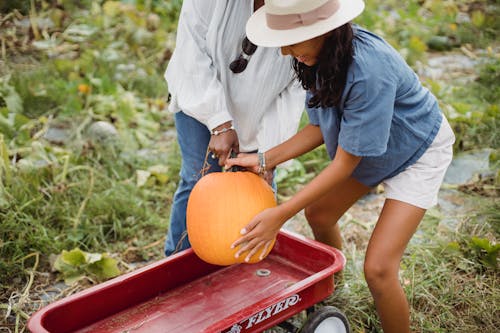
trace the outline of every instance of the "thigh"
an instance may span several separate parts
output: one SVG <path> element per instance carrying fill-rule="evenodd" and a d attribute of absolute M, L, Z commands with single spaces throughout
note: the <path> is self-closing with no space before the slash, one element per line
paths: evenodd
<path fill-rule="evenodd" d="M 217 161 L 207 154 L 207 149 L 211 134 L 206 126 L 194 118 L 187 115 L 181 111 L 175 114 L 175 125 L 177 133 L 177 138 L 181 152 L 182 157 L 181 176 L 186 182 L 196 182 L 205 173 L 217 171 L 221 171 L 221 167 L 218 165 Z"/>
<path fill-rule="evenodd" d="M 400 201 L 391 199 L 387 199 L 382 210 L 369 242 L 366 255 L 366 262 L 376 263 L 376 265 L 388 265 L 395 270 L 399 269 L 399 263 L 407 245 L 415 232 L 424 215 L 426 210 L 410 204 Z"/>
<path fill-rule="evenodd" d="M 327 217 L 329 221 L 337 221 L 356 201 L 369 192 L 371 188 L 361 183 L 353 178 L 349 178 L 336 186 L 319 199 L 305 209 L 306 216 L 312 219 L 316 216 Z"/>

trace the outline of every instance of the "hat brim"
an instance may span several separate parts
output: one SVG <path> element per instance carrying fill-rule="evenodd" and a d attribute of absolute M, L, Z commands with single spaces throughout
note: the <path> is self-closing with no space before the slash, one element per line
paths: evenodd
<path fill-rule="evenodd" d="M 336 13 L 327 19 L 320 20 L 310 25 L 284 30 L 277 30 L 269 28 L 266 22 L 266 18 L 265 5 L 256 11 L 248 20 L 246 26 L 246 35 L 251 42 L 257 45 L 265 47 L 280 47 L 299 43 L 321 35 L 341 26 L 357 17 L 363 10 L 365 5 L 362 0 L 338 0 L 340 5 Z"/>

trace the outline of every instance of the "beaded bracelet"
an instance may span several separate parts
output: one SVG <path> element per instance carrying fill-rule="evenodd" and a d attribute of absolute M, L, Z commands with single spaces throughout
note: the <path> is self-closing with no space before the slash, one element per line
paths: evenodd
<path fill-rule="evenodd" d="M 266 170 L 266 164 L 265 153 L 261 152 L 258 152 L 259 167 L 258 172 L 261 176 L 265 174 Z"/>
<path fill-rule="evenodd" d="M 212 135 L 216 135 L 216 136 L 229 131 L 235 129 L 233 125 L 232 125 L 229 127 L 223 128 L 219 130 L 215 130 L 215 128 L 212 132 Z"/>

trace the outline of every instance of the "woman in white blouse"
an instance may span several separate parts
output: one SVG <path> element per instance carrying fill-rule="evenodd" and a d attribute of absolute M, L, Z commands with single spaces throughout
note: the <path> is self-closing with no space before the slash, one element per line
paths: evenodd
<path fill-rule="evenodd" d="M 220 171 L 230 153 L 258 151 L 265 151 L 287 139 L 296 132 L 304 106 L 305 92 L 295 80 L 290 59 L 281 55 L 279 48 L 258 48 L 249 42 L 245 35 L 245 25 L 251 14 L 263 4 L 263 0 L 239 0 L 235 1 L 221 0 L 184 0 L 180 15 L 177 33 L 176 47 L 165 74 L 171 99 L 169 110 L 175 113 L 177 136 L 182 156 L 181 179 L 173 200 L 169 228 L 164 250 L 167 256 L 191 246 L 186 236 L 186 206 L 191 190 L 201 176 L 208 148 L 210 153 L 207 159 L 210 167 L 206 172 Z"/>

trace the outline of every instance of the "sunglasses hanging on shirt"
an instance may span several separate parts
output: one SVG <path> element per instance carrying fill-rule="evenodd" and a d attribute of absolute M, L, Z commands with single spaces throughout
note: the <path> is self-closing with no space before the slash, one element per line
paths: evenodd
<path fill-rule="evenodd" d="M 229 67 L 232 72 L 237 74 L 242 72 L 246 69 L 248 62 L 250 58 L 255 52 L 257 48 L 257 46 L 251 42 L 249 41 L 247 37 L 245 37 L 242 42 L 242 51 L 239 55 L 237 59 L 236 59 L 230 63 Z"/>

